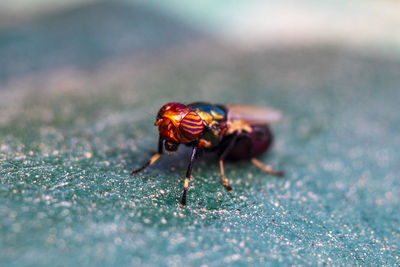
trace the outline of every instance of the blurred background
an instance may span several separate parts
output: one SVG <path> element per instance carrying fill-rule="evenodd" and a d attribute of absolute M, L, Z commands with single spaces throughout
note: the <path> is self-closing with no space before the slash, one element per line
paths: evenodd
<path fill-rule="evenodd" d="M 150 56 L 168 49 L 211 40 L 232 49 L 240 49 L 246 51 L 264 51 L 268 49 L 302 49 L 313 46 L 320 47 L 340 48 L 367 54 L 384 54 L 394 57 L 398 56 L 400 43 L 399 28 L 400 21 L 398 1 L 349 1 L 333 0 L 326 3 L 311 0 L 291 1 L 251 1 L 244 3 L 202 1 L 184 5 L 179 1 L 169 1 L 162 3 L 158 1 L 73 1 L 19 0 L 0 2 L 1 56 L 1 81 L 8 81 L 16 76 L 49 71 L 64 68 L 80 68 L 91 69 L 121 59 L 131 62 L 127 57 L 142 55 Z"/>
<path fill-rule="evenodd" d="M 0 266 L 137 265 L 282 265 L 336 264 L 341 265 L 397 265 L 400 261 L 400 179 L 400 119 L 399 115 L 400 83 L 400 2 L 391 0 L 269 1 L 199 1 L 187 3 L 180 1 L 83 1 L 17 0 L 0 2 Z M 170 101 L 192 102 L 239 103 L 272 107 L 282 111 L 285 120 L 273 127 L 276 136 L 274 150 L 259 159 L 287 172 L 286 179 L 270 178 L 245 162 L 225 166 L 235 192 L 228 194 L 221 185 L 217 166 L 212 159 L 200 161 L 195 168 L 186 209 L 178 205 L 187 159 L 187 150 L 167 157 L 136 178 L 128 174 L 148 159 L 149 151 L 155 149 L 157 140 L 154 117 L 160 107 Z"/>

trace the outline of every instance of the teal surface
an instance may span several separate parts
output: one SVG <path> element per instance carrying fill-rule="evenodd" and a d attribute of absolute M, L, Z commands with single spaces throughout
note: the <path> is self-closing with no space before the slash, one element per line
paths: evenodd
<path fill-rule="evenodd" d="M 0 266 L 114 266 L 249 265 L 348 265 L 397 266 L 400 262 L 400 134 L 399 100 L 400 96 L 400 60 L 365 54 L 333 47 L 316 47 L 293 49 L 271 48 L 256 52 L 239 51 L 193 32 L 186 33 L 184 29 L 181 38 L 149 52 L 126 51 L 123 59 L 108 52 L 102 58 L 118 58 L 95 68 L 76 60 L 37 72 L 6 70 L 0 92 Z M 248 163 L 226 164 L 226 173 L 234 190 L 229 194 L 221 184 L 217 162 L 212 155 L 206 155 L 195 164 L 188 194 L 188 207 L 179 204 L 189 153 L 187 149 L 165 157 L 143 173 L 134 177 L 129 175 L 130 171 L 145 162 L 157 145 L 157 130 L 153 125 L 157 110 L 168 101 L 192 102 L 196 101 L 229 102 L 271 106 L 282 111 L 285 120 L 273 127 L 276 138 L 274 149 L 259 159 L 287 173 L 284 179 L 267 175 Z M 57 59 L 61 54 L 42 54 L 43 63 Z M 0 50 L 5 52 L 4 46 L 10 35 L 0 35 Z M 49 40 L 39 34 L 32 37 L 45 44 Z M 143 37 L 132 42 L 146 44 L 148 37 L 137 34 Z M 84 51 L 87 47 L 83 42 L 72 51 Z M 127 21 L 130 16 L 121 16 L 109 20 Z M 150 23 L 147 31 L 158 27 Z"/>

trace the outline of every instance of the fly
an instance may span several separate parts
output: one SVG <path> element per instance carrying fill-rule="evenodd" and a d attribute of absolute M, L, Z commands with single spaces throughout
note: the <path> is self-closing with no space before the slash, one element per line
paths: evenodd
<path fill-rule="evenodd" d="M 204 150 L 210 152 L 216 152 L 219 157 L 219 165 L 223 185 L 229 191 L 233 190 L 228 183 L 227 179 L 224 172 L 224 160 L 249 160 L 256 166 L 262 170 L 272 175 L 283 177 L 283 172 L 275 170 L 259 161 L 256 157 L 269 150 L 273 140 L 273 135 L 268 125 L 281 119 L 281 113 L 273 109 L 240 105 L 224 105 L 203 103 L 199 102 L 186 105 L 174 102 L 165 105 L 160 109 L 157 115 L 155 125 L 159 130 L 158 152 L 151 157 L 141 168 L 132 171 L 132 175 L 136 174 L 156 162 L 165 151 L 169 152 L 173 152 L 177 150 L 179 145 L 182 144 L 192 147 L 190 159 L 185 178 L 184 187 L 181 202 L 182 205 L 186 205 L 187 192 L 192 171 L 193 163 L 199 150 Z"/>

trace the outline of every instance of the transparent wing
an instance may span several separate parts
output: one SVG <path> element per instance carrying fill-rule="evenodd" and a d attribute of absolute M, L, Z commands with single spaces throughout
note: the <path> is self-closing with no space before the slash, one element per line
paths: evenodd
<path fill-rule="evenodd" d="M 263 107 L 259 107 L 240 105 L 226 105 L 228 112 L 228 116 L 227 114 L 228 121 L 233 121 L 240 120 L 245 121 L 251 124 L 269 124 L 278 122 L 281 120 L 282 116 L 280 112 L 276 110 L 269 108 Z"/>

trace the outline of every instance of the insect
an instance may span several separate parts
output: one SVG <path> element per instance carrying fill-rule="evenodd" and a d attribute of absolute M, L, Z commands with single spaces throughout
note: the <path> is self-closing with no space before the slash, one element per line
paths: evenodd
<path fill-rule="evenodd" d="M 240 160 L 247 159 L 262 170 L 270 174 L 277 176 L 283 176 L 284 172 L 273 170 L 270 166 L 262 164 L 256 157 L 267 151 L 271 147 L 273 137 L 268 124 L 280 121 L 281 115 L 278 111 L 272 109 L 238 105 L 226 105 L 212 104 L 199 102 L 186 105 L 179 103 L 173 102 L 165 105 L 160 109 L 157 115 L 155 125 L 159 130 L 158 152 L 151 157 L 141 168 L 132 171 L 132 175 L 136 174 L 156 162 L 165 151 L 170 152 L 175 152 L 180 144 L 184 144 L 192 148 L 190 159 L 187 169 L 181 201 L 181 205 L 186 205 L 187 192 L 192 171 L 193 164 L 199 151 L 203 150 L 207 152 L 216 152 L 219 157 L 219 165 L 223 185 L 228 191 L 232 190 L 225 175 L 224 168 L 224 160 Z"/>

